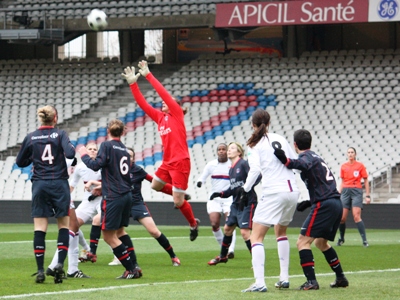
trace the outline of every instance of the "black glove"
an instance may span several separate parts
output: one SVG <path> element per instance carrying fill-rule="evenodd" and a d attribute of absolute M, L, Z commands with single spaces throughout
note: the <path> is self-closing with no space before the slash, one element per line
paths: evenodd
<path fill-rule="evenodd" d="M 239 207 L 239 211 L 243 211 L 244 209 L 248 204 L 248 192 L 245 192 L 243 187 L 240 187 L 238 191 Z"/>
<path fill-rule="evenodd" d="M 184 197 L 184 199 L 188 201 L 191 200 L 191 196 L 189 194 L 185 194 Z"/>
<path fill-rule="evenodd" d="M 88 197 L 88 201 L 92 201 L 98 196 L 92 195 L 91 195 Z"/>
<path fill-rule="evenodd" d="M 279 148 L 275 148 L 274 153 L 275 156 L 280 160 L 282 164 L 286 164 L 287 160 L 287 158 L 285 154 L 284 150 L 283 150 Z"/>
<path fill-rule="evenodd" d="M 198 183 L 197 181 L 197 187 L 200 188 L 201 188 L 202 184 L 203 183 L 199 181 Z"/>
<path fill-rule="evenodd" d="M 310 200 L 307 200 L 303 201 L 297 204 L 297 211 L 301 212 L 308 208 L 309 207 L 311 207 L 311 202 Z"/>
<path fill-rule="evenodd" d="M 75 156 L 71 164 L 71 166 L 76 166 L 77 164 L 77 159 Z"/>
<path fill-rule="evenodd" d="M 223 193 L 221 192 L 222 193 L 215 192 L 210 196 L 210 200 L 212 200 L 217 197 L 222 197 Z"/>

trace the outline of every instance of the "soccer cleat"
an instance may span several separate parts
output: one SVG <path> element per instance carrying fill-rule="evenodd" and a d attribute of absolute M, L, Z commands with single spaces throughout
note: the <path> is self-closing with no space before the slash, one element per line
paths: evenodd
<path fill-rule="evenodd" d="M 222 257 L 218 256 L 208 262 L 208 265 L 216 265 L 220 263 L 226 263 L 228 261 L 228 257 L 220 258 Z"/>
<path fill-rule="evenodd" d="M 65 278 L 65 272 L 61 263 L 59 263 L 55 266 L 54 271 L 54 283 L 57 284 L 61 283 L 63 282 L 63 278 Z"/>
<path fill-rule="evenodd" d="M 41 270 L 37 272 L 31 275 L 31 276 L 35 276 L 36 274 L 35 282 L 38 283 L 43 283 L 45 280 L 45 274 L 43 270 Z"/>
<path fill-rule="evenodd" d="M 197 217 L 195 220 L 196 220 L 196 225 L 195 227 L 191 227 L 190 230 L 190 241 L 192 241 L 196 240 L 196 239 L 198 235 L 200 221 Z"/>
<path fill-rule="evenodd" d="M 317 290 L 319 289 L 319 285 L 317 281 L 315 280 L 311 280 L 307 281 L 302 285 L 299 288 L 299 290 Z"/>
<path fill-rule="evenodd" d="M 92 261 L 90 262 L 95 263 L 97 260 L 97 255 L 90 252 L 87 252 L 87 261 Z"/>
<path fill-rule="evenodd" d="M 330 284 L 330 287 L 333 288 L 337 288 L 342 287 L 344 288 L 349 286 L 349 283 L 346 277 L 342 277 L 344 278 L 336 278 L 336 280 Z"/>
<path fill-rule="evenodd" d="M 180 266 L 181 264 L 181 263 L 178 257 L 173 257 L 175 258 L 171 258 L 172 264 L 174 266 Z"/>
<path fill-rule="evenodd" d="M 285 281 L 281 280 L 283 281 L 279 281 L 275 283 L 275 287 L 281 289 L 288 289 L 290 285 L 289 281 Z"/>
<path fill-rule="evenodd" d="M 255 283 L 251 285 L 250 286 L 250 287 L 241 291 L 242 292 L 267 292 L 267 290 L 266 286 L 258 287 L 257 287 Z"/>
<path fill-rule="evenodd" d="M 235 258 L 234 252 L 229 252 L 228 255 L 228 259 L 234 259 L 234 256 Z"/>
<path fill-rule="evenodd" d="M 141 278 L 142 276 L 142 270 L 138 264 L 136 262 L 134 265 L 135 269 L 134 270 L 138 272 Z"/>
<path fill-rule="evenodd" d="M 118 279 L 136 279 L 141 277 L 141 276 L 137 270 L 136 271 L 136 267 L 134 270 L 128 270 L 124 271 L 124 273 L 120 276 L 116 278 Z"/>
<path fill-rule="evenodd" d="M 53 269 L 49 268 L 48 267 L 45 273 L 47 276 L 53 276 L 54 278 L 55 273 Z"/>
<path fill-rule="evenodd" d="M 363 244 L 364 247 L 369 247 L 369 245 L 367 241 L 364 241 Z"/>
<path fill-rule="evenodd" d="M 77 271 L 71 274 L 67 274 L 67 278 L 91 278 L 91 277 L 85 274 L 80 270 L 77 270 Z"/>
<path fill-rule="evenodd" d="M 107 265 L 113 266 L 117 265 L 121 265 L 121 263 L 118 259 L 118 258 L 114 256 L 114 259 Z"/>
<path fill-rule="evenodd" d="M 87 255 L 88 251 L 84 249 L 83 248 L 80 252 L 79 258 L 78 258 L 80 262 L 85 262 L 87 258 Z"/>
<path fill-rule="evenodd" d="M 340 239 L 339 237 L 337 244 L 335 245 L 340 246 L 342 246 L 344 244 L 345 240 L 344 239 Z"/>

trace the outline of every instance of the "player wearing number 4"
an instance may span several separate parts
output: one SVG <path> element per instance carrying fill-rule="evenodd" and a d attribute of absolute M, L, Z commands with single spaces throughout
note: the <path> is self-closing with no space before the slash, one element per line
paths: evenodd
<path fill-rule="evenodd" d="M 75 157 L 75 148 L 71 143 L 65 131 L 54 128 L 57 123 L 58 117 L 57 110 L 52 106 L 47 106 L 38 108 L 37 115 L 41 126 L 35 131 L 27 135 L 22 144 L 16 160 L 18 167 L 25 167 L 33 163 L 32 190 L 32 215 L 34 223 L 34 239 L 33 243 L 36 262 L 38 270 L 36 274 L 36 283 L 43 283 L 45 280 L 44 265 L 45 249 L 45 238 L 48 225 L 48 218 L 52 216 L 56 216 L 59 231 L 57 243 L 58 253 L 58 262 L 54 270 L 54 283 L 62 283 L 62 279 L 65 273 L 63 269 L 64 261 L 67 255 L 69 243 L 69 214 L 70 198 L 66 158 L 71 159 Z"/>
<path fill-rule="evenodd" d="M 301 170 L 301 178 L 306 184 L 310 197 L 310 201 L 304 201 L 298 204 L 297 210 L 302 211 L 311 206 L 311 210 L 302 226 L 297 243 L 300 257 L 300 262 L 307 280 L 299 289 L 302 290 L 314 290 L 319 289 L 319 285 L 316 279 L 314 268 L 314 258 L 311 249 L 311 245 L 314 241 L 317 248 L 321 250 L 324 255 L 326 260 L 336 275 L 336 280 L 329 285 L 333 288 L 347 287 L 349 284 L 343 272 L 340 261 L 336 252 L 328 243 L 328 239 L 333 242 L 342 216 L 342 205 L 334 176 L 322 158 L 314 152 L 310 150 L 312 138 L 310 132 L 301 128 L 294 133 L 294 146 L 296 151 L 299 155 L 298 159 L 287 158 L 284 150 L 276 148 L 274 154 L 287 168 Z"/>
<path fill-rule="evenodd" d="M 154 190 L 161 191 L 167 182 L 173 185 L 173 200 L 176 207 L 178 207 L 190 225 L 190 240 L 194 241 L 198 235 L 199 225 L 200 221 L 194 217 L 191 205 L 185 199 L 185 191 L 188 186 L 188 181 L 190 173 L 190 159 L 186 137 L 186 130 L 184 120 L 184 115 L 187 110 L 182 108 L 175 98 L 173 98 L 159 81 L 150 72 L 146 61 L 139 61 L 139 73 L 135 75 L 135 68 L 127 67 L 122 75 L 127 81 L 130 86 L 131 91 L 137 103 L 152 120 L 157 123 L 164 150 L 162 163 L 155 173 L 151 186 Z M 161 111 L 157 110 L 147 103 L 139 88 L 137 81 L 141 75 L 146 78 L 151 84 L 160 96 L 162 100 L 162 107 Z"/>

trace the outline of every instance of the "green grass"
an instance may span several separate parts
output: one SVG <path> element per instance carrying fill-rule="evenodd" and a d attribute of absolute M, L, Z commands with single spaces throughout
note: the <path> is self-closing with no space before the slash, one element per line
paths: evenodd
<path fill-rule="evenodd" d="M 346 275 L 350 282 L 350 287 L 346 289 L 330 289 L 329 284 L 335 277 L 320 251 L 314 247 L 315 268 L 320 286 L 320 291 L 298 291 L 294 289 L 304 282 L 305 278 L 299 265 L 298 253 L 295 247 L 299 228 L 290 229 L 289 238 L 291 245 L 290 290 L 277 290 L 272 286 L 278 280 L 279 268 L 275 239 L 271 230 L 264 242 L 266 250 L 266 282 L 269 289 L 267 294 L 251 293 L 244 294 L 240 292 L 254 281 L 251 266 L 251 258 L 240 235 L 238 234 L 234 259 L 225 264 L 208 267 L 207 262 L 219 253 L 219 246 L 212 235 L 210 227 L 202 226 L 198 239 L 194 242 L 189 241 L 189 231 L 187 227 L 167 226 L 160 226 L 161 230 L 169 239 L 182 263 L 181 267 L 172 267 L 168 254 L 148 234 L 143 227 L 137 225 L 128 227 L 128 231 L 133 239 L 139 263 L 143 271 L 143 277 L 136 280 L 115 280 L 123 271 L 122 266 L 107 266 L 113 257 L 110 248 L 102 240 L 99 245 L 98 263 L 81 263 L 79 268 L 92 277 L 91 279 L 69 279 L 56 286 L 50 276 L 44 284 L 36 284 L 30 275 L 36 271 L 36 266 L 32 247 L 33 225 L 3 224 L 0 234 L 0 299 L 29 298 L 54 299 L 222 299 L 257 299 L 267 297 L 273 299 L 400 299 L 400 291 L 398 287 L 400 280 L 400 232 L 395 230 L 367 230 L 369 248 L 362 247 L 360 236 L 356 230 L 347 230 L 345 244 L 341 247 L 334 247 L 337 251 Z M 45 265 L 49 264 L 55 250 L 57 231 L 55 224 L 48 229 Z M 84 225 L 83 229 L 85 236 L 89 237 L 90 226 Z"/>

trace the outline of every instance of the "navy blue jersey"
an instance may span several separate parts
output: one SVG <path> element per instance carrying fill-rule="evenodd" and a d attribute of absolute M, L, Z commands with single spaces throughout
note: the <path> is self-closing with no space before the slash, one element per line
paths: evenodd
<path fill-rule="evenodd" d="M 144 169 L 140 167 L 135 164 L 132 164 L 130 171 L 131 187 L 132 199 L 132 203 L 137 203 L 142 202 L 144 201 L 143 197 L 141 193 L 142 182 L 146 179 L 147 173 Z"/>
<path fill-rule="evenodd" d="M 101 169 L 102 185 L 102 191 L 103 199 L 112 200 L 117 199 L 124 194 L 130 192 L 131 188 L 130 173 L 129 174 L 130 166 L 130 157 L 125 145 L 118 139 L 115 139 L 103 142 L 95 159 L 91 159 L 89 155 L 83 155 L 82 160 L 87 167 L 95 171 Z"/>
<path fill-rule="evenodd" d="M 250 168 L 248 162 L 245 160 L 240 158 L 234 165 L 232 165 L 229 171 L 230 185 L 229 189 L 223 191 L 222 198 L 227 198 L 233 195 L 233 203 L 239 204 L 237 192 L 240 187 L 243 186 L 246 181 L 248 174 Z M 256 181 L 256 182 L 248 193 L 248 203 L 257 203 L 257 195 L 253 188 L 259 183 L 261 179 L 260 175 Z"/>
<path fill-rule="evenodd" d="M 333 198 L 340 198 L 340 195 L 337 189 L 336 181 L 331 171 L 327 165 L 321 157 L 311 150 L 307 150 L 298 155 L 298 159 L 291 159 L 287 167 L 291 169 L 296 169 L 301 170 L 301 177 L 305 184 L 309 192 L 310 198 L 311 203 L 313 203 Z"/>
<path fill-rule="evenodd" d="M 33 162 L 33 171 L 32 180 L 63 179 L 69 179 L 65 157 L 71 159 L 75 156 L 75 147 L 71 144 L 66 132 L 51 126 L 42 126 L 35 131 L 28 134 L 25 138 L 22 144 L 16 159 L 17 165 L 22 168 L 28 166 Z"/>

